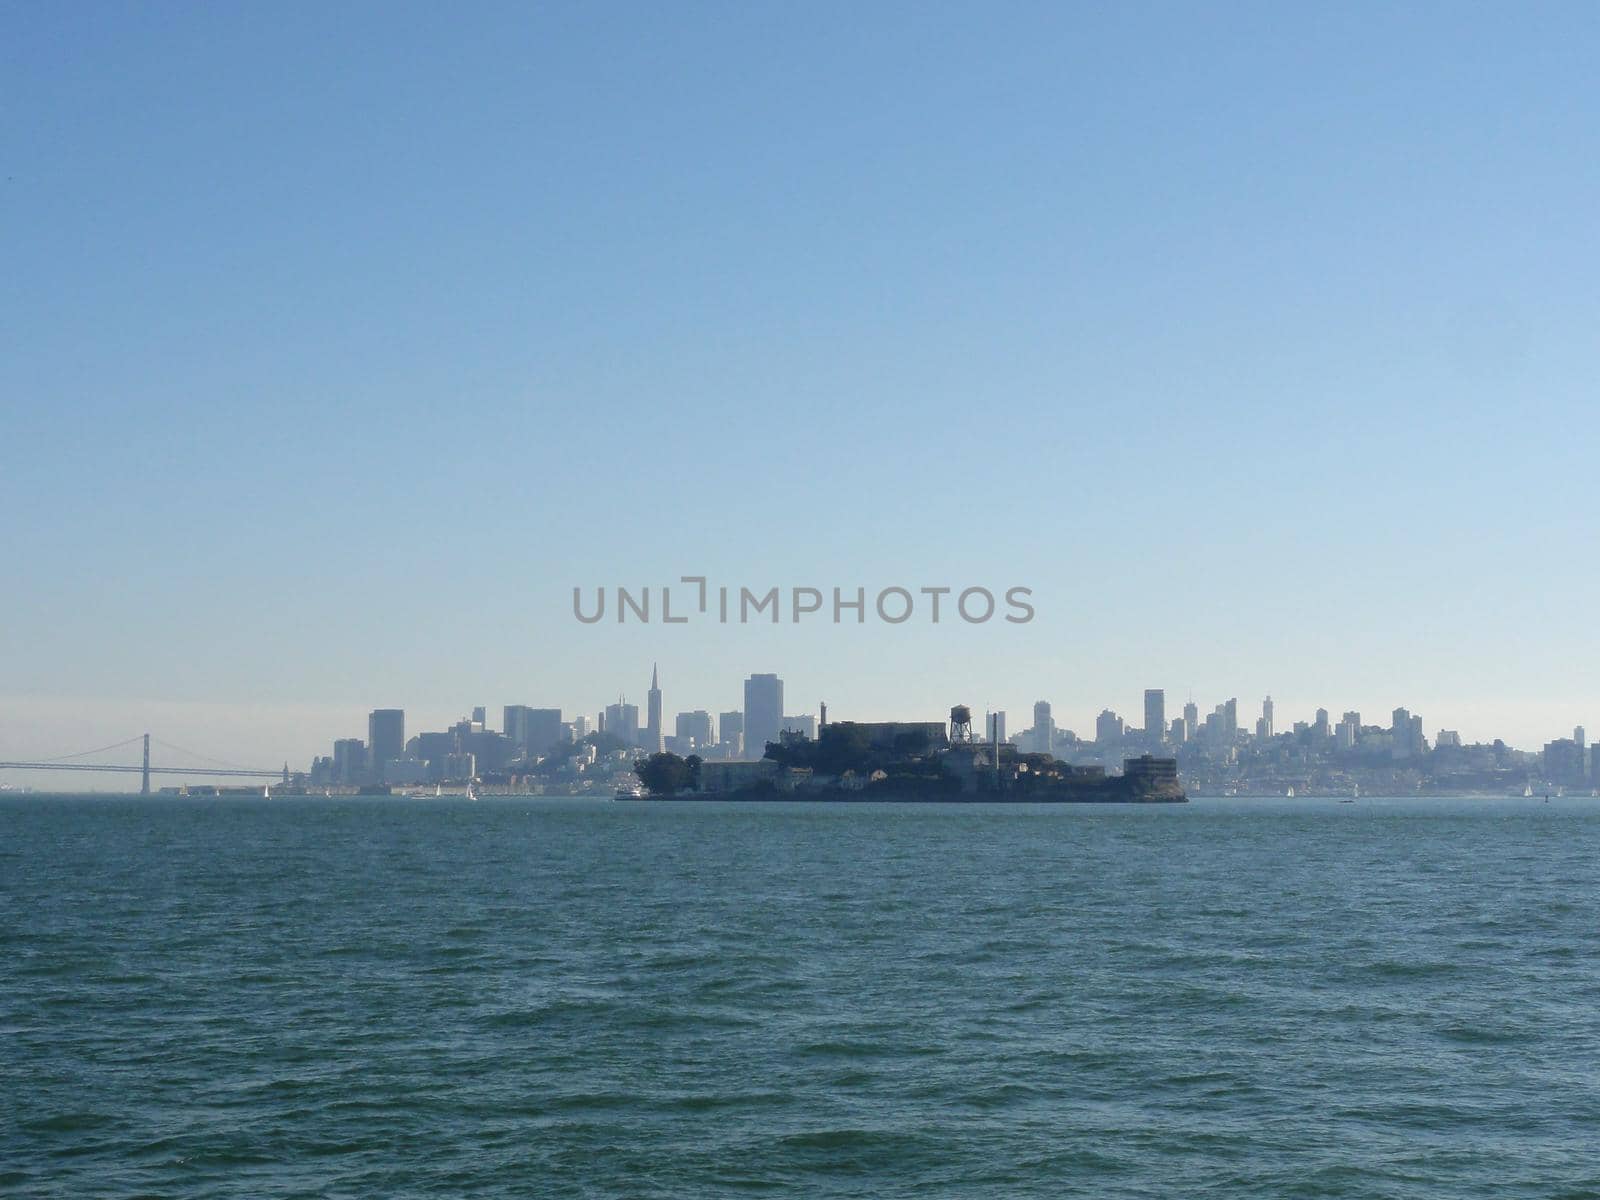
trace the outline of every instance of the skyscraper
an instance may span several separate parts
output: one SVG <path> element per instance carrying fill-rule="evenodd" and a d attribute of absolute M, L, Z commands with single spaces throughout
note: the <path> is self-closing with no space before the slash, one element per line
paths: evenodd
<path fill-rule="evenodd" d="M 743 754 L 743 712 L 736 710 L 720 712 L 717 725 L 720 751 L 724 758 L 737 759 Z"/>
<path fill-rule="evenodd" d="M 1144 693 L 1144 727 L 1145 739 L 1154 748 L 1159 748 L 1164 741 L 1166 730 L 1164 696 L 1164 689 L 1146 689 Z"/>
<path fill-rule="evenodd" d="M 1053 719 L 1051 703 L 1042 700 L 1036 702 L 1033 708 L 1034 719 L 1032 745 L 1033 751 L 1037 753 L 1053 754 L 1054 748 L 1055 726 Z"/>
<path fill-rule="evenodd" d="M 1198 708 L 1191 698 L 1183 707 L 1183 718 L 1185 729 L 1184 741 L 1194 740 L 1199 724 Z"/>
<path fill-rule="evenodd" d="M 1124 735 L 1124 720 L 1109 708 L 1099 714 L 1096 723 L 1096 740 L 1102 747 L 1119 743 Z"/>
<path fill-rule="evenodd" d="M 617 703 L 606 707 L 603 715 L 604 731 L 618 738 L 626 747 L 637 747 L 639 743 L 639 711 L 637 705 L 629 704 L 620 698 Z"/>
<path fill-rule="evenodd" d="M 404 709 L 376 709 L 369 714 L 368 767 L 377 778 L 382 778 L 383 767 L 389 761 L 403 757 L 405 748 Z"/>
<path fill-rule="evenodd" d="M 658 667 L 653 664 L 651 685 L 647 695 L 647 721 L 644 747 L 652 753 L 659 753 L 663 747 L 663 727 L 662 694 L 659 684 Z"/>
<path fill-rule="evenodd" d="M 526 718 L 526 735 L 525 750 L 536 756 L 548 755 L 563 739 L 561 709 L 529 709 Z"/>
<path fill-rule="evenodd" d="M 503 709 L 502 732 L 517 748 L 525 749 L 527 741 L 526 716 L 531 710 L 525 705 L 505 705 Z"/>
<path fill-rule="evenodd" d="M 696 710 L 677 714 L 675 722 L 675 734 L 680 743 L 692 742 L 694 751 L 701 754 L 713 744 L 712 718 L 706 710 Z"/>
<path fill-rule="evenodd" d="M 1265 739 L 1270 739 L 1275 736 L 1274 711 L 1274 704 L 1269 694 L 1264 700 L 1262 708 L 1262 720 Z"/>
<path fill-rule="evenodd" d="M 361 739 L 337 739 L 333 745 L 333 773 L 335 782 L 347 785 L 351 785 L 363 782 L 366 776 L 367 760 L 366 747 Z"/>
<path fill-rule="evenodd" d="M 1315 713 L 1315 718 L 1311 728 L 1312 740 L 1319 746 L 1323 745 L 1333 737 L 1329 711 L 1324 708 L 1318 708 Z"/>
<path fill-rule="evenodd" d="M 506 705 L 503 711 L 503 733 L 515 751 L 537 757 L 545 755 L 562 739 L 562 718 L 560 709 L 536 709 L 521 705 Z"/>
<path fill-rule="evenodd" d="M 1358 711 L 1351 710 L 1345 712 L 1341 720 L 1335 727 L 1335 735 L 1338 747 L 1343 750 L 1349 750 L 1355 747 L 1359 737 L 1361 725 L 1361 717 Z"/>
<path fill-rule="evenodd" d="M 760 759 L 764 757 L 766 743 L 778 741 L 783 718 L 783 683 L 776 674 L 752 674 L 744 683 L 744 754 L 747 759 Z"/>

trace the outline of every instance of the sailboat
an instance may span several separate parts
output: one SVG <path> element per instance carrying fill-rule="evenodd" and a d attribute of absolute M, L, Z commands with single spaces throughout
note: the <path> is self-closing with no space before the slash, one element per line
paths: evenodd
<path fill-rule="evenodd" d="M 1287 798 L 1293 798 L 1295 795 L 1295 790 L 1291 784 L 1287 789 L 1285 794 Z"/>
<path fill-rule="evenodd" d="M 1523 794 L 1524 798 L 1532 798 L 1534 794 L 1531 787 L 1531 781 L 1525 784 L 1525 788 Z"/>
<path fill-rule="evenodd" d="M 469 780 L 466 789 L 465 798 L 470 801 L 477 801 L 479 797 L 475 789 L 474 781 Z"/>

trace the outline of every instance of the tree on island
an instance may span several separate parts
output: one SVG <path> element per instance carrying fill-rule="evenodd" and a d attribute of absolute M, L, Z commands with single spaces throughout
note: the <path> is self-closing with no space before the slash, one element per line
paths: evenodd
<path fill-rule="evenodd" d="M 695 754 L 684 758 L 669 752 L 661 752 L 634 761 L 634 772 L 651 795 L 671 795 L 698 787 L 701 758 Z"/>

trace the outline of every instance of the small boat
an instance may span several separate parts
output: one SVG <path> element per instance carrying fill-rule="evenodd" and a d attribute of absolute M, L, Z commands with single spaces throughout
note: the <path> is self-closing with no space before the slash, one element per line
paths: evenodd
<path fill-rule="evenodd" d="M 479 797 L 475 789 L 473 781 L 469 780 L 466 787 L 465 798 L 470 801 L 477 801 Z"/>
<path fill-rule="evenodd" d="M 1524 798 L 1532 798 L 1534 794 L 1531 787 L 1531 782 L 1526 784 L 1523 794 Z"/>
<path fill-rule="evenodd" d="M 1286 798 L 1295 798 L 1295 789 L 1290 785 L 1287 789 L 1285 794 Z"/>

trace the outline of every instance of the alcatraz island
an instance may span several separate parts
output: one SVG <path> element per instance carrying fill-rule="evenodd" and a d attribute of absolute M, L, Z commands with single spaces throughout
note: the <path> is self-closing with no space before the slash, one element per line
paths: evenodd
<path fill-rule="evenodd" d="M 1122 775 L 1109 775 L 1101 765 L 1073 765 L 1042 752 L 1025 752 L 1000 737 L 997 722 L 986 739 L 973 734 L 971 708 L 959 704 L 951 709 L 948 728 L 937 722 L 827 722 L 825 705 L 815 738 L 798 731 L 781 731 L 777 741 L 766 743 L 764 757 L 751 761 L 719 761 L 661 751 L 636 760 L 633 768 L 641 786 L 619 792 L 618 799 L 648 799 L 1021 802 L 1034 803 L 1182 803 L 1188 799 L 1178 781 L 1177 760 L 1146 755 L 1124 760 Z"/>

